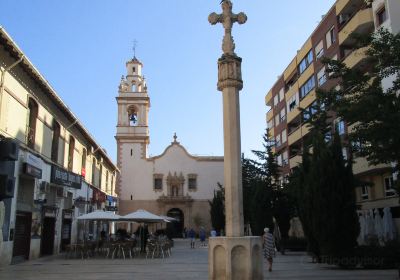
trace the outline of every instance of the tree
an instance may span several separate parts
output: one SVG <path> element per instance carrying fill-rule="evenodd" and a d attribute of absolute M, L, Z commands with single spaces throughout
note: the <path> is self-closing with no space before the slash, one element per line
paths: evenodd
<path fill-rule="evenodd" d="M 218 232 L 220 232 L 225 229 L 225 194 L 223 186 L 219 183 L 217 183 L 218 185 L 218 189 L 214 191 L 214 196 L 212 200 L 213 201 L 209 201 L 210 207 L 210 212 L 212 227 Z"/>
<path fill-rule="evenodd" d="M 253 160 L 246 158 L 242 154 L 242 176 L 243 198 L 243 207 L 244 223 L 249 225 L 251 218 L 250 207 L 252 202 L 252 198 L 254 194 L 255 187 L 255 183 L 259 175 L 256 167 Z"/>
<path fill-rule="evenodd" d="M 259 161 L 252 161 L 253 165 L 255 168 L 254 178 L 252 182 L 254 191 L 251 201 L 251 206 L 249 210 L 250 214 L 250 220 L 253 234 L 258 235 L 262 235 L 265 227 L 273 228 L 273 216 L 272 203 L 274 198 L 273 195 L 273 190 L 277 189 L 279 177 L 279 167 L 276 162 L 274 154 L 272 152 L 272 147 L 274 143 L 269 139 L 269 132 L 267 129 L 266 132 L 263 136 L 263 143 L 264 151 L 257 151 L 253 150 L 252 152 L 258 157 Z"/>
<path fill-rule="evenodd" d="M 313 109 L 313 115 L 306 121 L 311 128 L 310 137 L 311 141 L 304 144 L 303 151 L 303 162 L 290 179 L 290 183 L 297 199 L 299 216 L 303 224 L 304 231 L 309 242 L 309 250 L 319 259 L 320 255 L 338 257 L 351 255 L 355 247 L 359 229 L 358 218 L 356 212 L 355 189 L 355 182 L 352 172 L 352 163 L 343 159 L 341 140 L 339 134 L 335 133 L 332 140 L 329 114 L 318 100 Z"/>
<path fill-rule="evenodd" d="M 332 79 L 339 79 L 340 88 L 334 88 L 328 91 L 317 91 L 318 98 L 325 103 L 328 109 L 337 112 L 338 116 L 353 126 L 349 139 L 354 143 L 354 151 L 356 155 L 363 156 L 372 164 L 384 163 L 388 164 L 395 163 L 394 172 L 399 172 L 400 154 L 400 39 L 400 34 L 393 34 L 383 28 L 368 36 L 352 35 L 355 39 L 354 50 L 359 50 L 364 47 L 368 46 L 366 53 L 369 65 L 363 69 L 349 69 L 340 61 L 325 59 L 325 63 Z M 384 80 L 385 87 L 381 86 Z"/>

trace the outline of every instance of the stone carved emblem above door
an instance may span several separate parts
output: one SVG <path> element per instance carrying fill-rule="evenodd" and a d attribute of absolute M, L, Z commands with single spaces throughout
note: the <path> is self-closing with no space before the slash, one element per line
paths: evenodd
<path fill-rule="evenodd" d="M 185 180 L 184 176 L 183 175 L 181 171 L 179 175 L 177 175 L 177 172 L 174 172 L 173 176 L 170 171 L 167 177 L 168 195 L 169 196 L 184 196 L 183 191 Z"/>

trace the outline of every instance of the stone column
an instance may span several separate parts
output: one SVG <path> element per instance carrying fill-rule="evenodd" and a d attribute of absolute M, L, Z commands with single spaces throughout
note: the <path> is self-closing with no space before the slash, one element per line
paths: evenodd
<path fill-rule="evenodd" d="M 243 209 L 242 186 L 241 148 L 240 123 L 240 118 L 239 91 L 243 86 L 241 74 L 241 58 L 235 55 L 223 55 L 218 62 L 218 90 L 222 91 L 223 99 L 223 119 L 224 141 L 224 174 L 225 196 L 226 218 L 226 237 L 238 237 L 243 236 Z"/>
<path fill-rule="evenodd" d="M 210 24 L 222 23 L 225 30 L 222 48 L 224 53 L 218 61 L 218 90 L 222 92 L 223 98 L 224 156 L 224 178 L 226 225 L 226 237 L 209 238 L 209 280 L 263 280 L 261 237 L 244 237 L 243 226 L 243 205 L 242 182 L 241 153 L 240 116 L 239 92 L 243 87 L 241 71 L 241 58 L 236 55 L 234 51 L 235 45 L 231 34 L 233 22 L 245 23 L 248 17 L 243 13 L 236 14 L 232 13 L 232 2 L 228 0 L 222 0 L 221 5 L 223 10 L 222 14 L 211 13 L 209 17 Z"/>

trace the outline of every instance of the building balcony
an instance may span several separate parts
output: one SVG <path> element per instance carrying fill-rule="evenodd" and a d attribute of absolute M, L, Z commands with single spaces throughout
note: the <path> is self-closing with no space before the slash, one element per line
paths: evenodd
<path fill-rule="evenodd" d="M 285 82 L 289 79 L 292 74 L 296 71 L 297 67 L 297 60 L 295 57 L 285 70 L 283 74 Z"/>
<path fill-rule="evenodd" d="M 297 167 L 302 161 L 302 156 L 298 155 L 295 156 L 289 159 L 289 165 L 291 169 Z"/>
<path fill-rule="evenodd" d="M 291 111 L 287 113 L 287 123 L 289 123 L 294 119 L 299 116 L 301 112 L 297 106 L 296 108 L 295 108 Z"/>
<path fill-rule="evenodd" d="M 288 136 L 288 144 L 289 146 L 298 141 L 302 138 L 309 133 L 310 129 L 307 124 L 305 124 L 301 126 L 296 130 L 294 131 Z"/>
<path fill-rule="evenodd" d="M 271 106 L 272 108 L 271 104 L 272 105 L 271 103 L 272 99 L 272 90 L 270 90 L 265 97 L 265 103 L 267 106 Z"/>
<path fill-rule="evenodd" d="M 146 126 L 117 126 L 117 137 L 119 136 L 123 136 L 128 135 L 133 136 L 131 135 L 147 137 L 149 133 L 148 127 Z"/>
<path fill-rule="evenodd" d="M 366 47 L 362 48 L 357 50 L 355 50 L 348 55 L 347 55 L 343 61 L 346 66 L 351 69 L 359 66 L 366 62 L 367 60 L 366 52 L 368 48 Z"/>
<path fill-rule="evenodd" d="M 298 85 L 301 86 L 313 75 L 314 75 L 314 64 L 310 64 L 307 69 L 302 73 L 300 75 L 297 82 L 298 82 Z"/>
<path fill-rule="evenodd" d="M 365 5 L 365 1 L 363 0 L 338 0 L 336 4 L 336 14 L 339 15 L 344 13 L 348 14 L 363 5 Z"/>
<path fill-rule="evenodd" d="M 353 45 L 353 40 L 351 37 L 352 32 L 359 33 L 364 33 L 372 31 L 374 28 L 374 24 L 372 8 L 363 9 L 358 11 L 343 28 L 339 31 L 339 45 Z"/>
<path fill-rule="evenodd" d="M 354 159 L 353 168 L 353 173 L 356 175 L 362 176 L 363 175 L 367 175 L 375 173 L 380 173 L 386 171 L 391 171 L 391 167 L 389 164 L 369 165 L 368 161 L 364 158 L 363 157 L 359 157 L 359 158 Z"/>
<path fill-rule="evenodd" d="M 310 106 L 316 99 L 316 90 L 314 89 L 308 93 L 300 102 L 300 108 L 304 108 L 304 109 Z"/>
<path fill-rule="evenodd" d="M 293 95 L 297 93 L 299 90 L 298 82 L 296 82 L 286 91 L 285 95 L 286 101 L 290 99 Z"/>
<path fill-rule="evenodd" d="M 273 114 L 273 108 L 271 107 L 269 111 L 267 113 L 267 122 L 273 119 L 274 115 Z"/>

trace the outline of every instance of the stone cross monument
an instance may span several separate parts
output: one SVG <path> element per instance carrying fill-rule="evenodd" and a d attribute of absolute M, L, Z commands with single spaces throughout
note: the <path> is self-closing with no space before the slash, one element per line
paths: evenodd
<path fill-rule="evenodd" d="M 221 2 L 223 14 L 210 13 L 208 20 L 212 24 L 221 23 L 225 30 L 222 46 L 223 54 L 218 61 L 218 90 L 222 91 L 223 99 L 224 156 L 224 175 L 226 226 L 226 237 L 210 238 L 209 247 L 209 279 L 215 280 L 219 279 L 230 280 L 234 279 L 241 280 L 256 280 L 263 279 L 262 258 L 261 254 L 262 248 L 260 237 L 244 237 L 243 226 L 243 204 L 242 181 L 241 152 L 240 118 L 239 92 L 243 87 L 241 72 L 241 58 L 234 53 L 235 46 L 231 32 L 233 23 L 237 22 L 241 24 L 246 23 L 247 17 L 244 13 L 232 14 L 232 1 L 225 0 Z"/>

